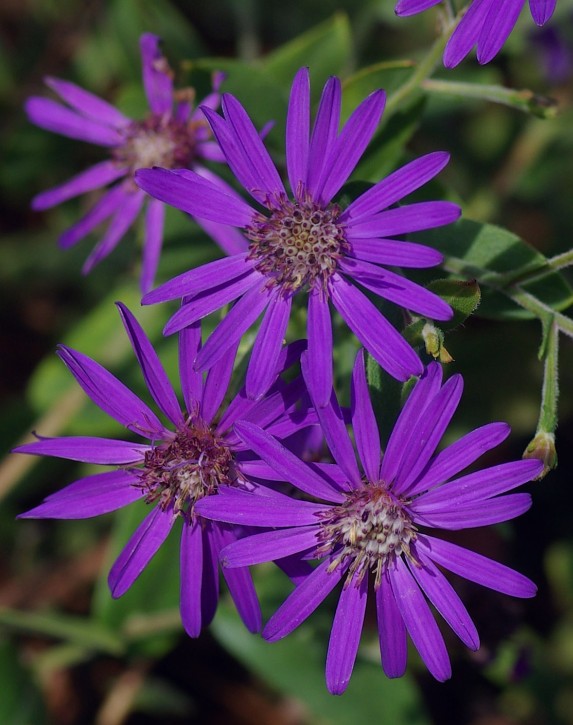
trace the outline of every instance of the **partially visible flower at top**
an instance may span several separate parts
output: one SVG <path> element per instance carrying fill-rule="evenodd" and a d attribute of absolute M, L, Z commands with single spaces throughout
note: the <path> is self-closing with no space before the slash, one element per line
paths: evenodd
<path fill-rule="evenodd" d="M 526 0 L 472 0 L 448 42 L 444 54 L 444 65 L 451 68 L 457 66 L 470 52 L 475 45 L 477 51 L 477 59 L 480 64 L 487 64 L 498 54 L 515 26 Z M 551 17 L 555 9 L 557 0 L 529 0 L 530 11 L 534 21 L 539 26 L 544 25 Z M 421 12 L 440 3 L 442 0 L 399 0 L 395 8 L 397 15 L 410 16 Z"/>
<path fill-rule="evenodd" d="M 87 274 L 99 262 L 114 250 L 147 202 L 141 281 L 143 293 L 153 286 L 163 241 L 164 205 L 147 197 L 133 182 L 134 172 L 139 168 L 158 165 L 168 168 L 193 167 L 202 159 L 224 161 L 221 152 L 214 140 L 201 110 L 193 107 L 193 89 L 174 90 L 171 69 L 159 49 L 159 37 L 146 32 L 140 39 L 143 70 L 143 83 L 150 111 L 143 120 L 132 120 L 110 104 L 70 82 L 48 77 L 45 82 L 69 107 L 47 98 L 31 97 L 26 101 L 26 112 L 33 123 L 47 130 L 109 148 L 111 158 L 90 168 L 57 187 L 39 194 L 31 201 L 34 210 L 45 210 L 81 194 L 119 182 L 110 188 L 87 214 L 60 236 L 59 243 L 64 249 L 73 246 L 105 220 L 110 219 L 106 232 L 84 264 L 83 272 Z M 212 93 L 203 100 L 203 107 L 215 108 L 220 102 L 219 87 L 224 76 L 215 73 Z M 233 253 L 240 249 L 227 234 L 227 252 Z"/>
<path fill-rule="evenodd" d="M 248 480 L 261 472 L 261 463 L 232 431 L 233 424 L 239 420 L 254 422 L 283 438 L 317 421 L 312 409 L 296 406 L 306 387 L 300 377 L 287 384 L 278 380 L 263 400 L 256 403 L 247 399 L 242 389 L 226 408 L 220 409 L 233 370 L 236 348 L 229 351 L 204 379 L 192 370 L 191 363 L 201 345 L 201 325 L 194 325 L 181 333 L 179 343 L 181 386 L 187 412 L 182 411 L 174 391 L 152 345 L 130 311 L 120 303 L 120 313 L 151 396 L 172 425 L 167 428 L 150 408 L 99 363 L 63 345 L 58 354 L 90 398 L 107 414 L 150 443 L 90 437 L 45 438 L 17 447 L 15 452 L 58 457 L 76 461 L 114 466 L 114 470 L 84 477 L 48 497 L 41 505 L 21 515 L 20 518 L 83 519 L 114 511 L 140 498 L 153 507 L 110 568 L 109 585 L 114 598 L 125 593 L 155 554 L 179 519 L 182 524 L 180 567 L 181 595 L 180 606 L 183 625 L 190 636 L 196 637 L 214 616 L 219 596 L 218 552 L 223 546 L 235 540 L 241 532 L 239 528 L 211 523 L 195 513 L 198 500 L 232 487 L 256 487 Z M 227 584 L 241 617 L 250 631 L 260 630 L 260 606 L 247 568 L 224 572 Z M 299 341 L 283 349 L 279 367 L 285 369 L 297 361 L 304 344 Z"/>
<path fill-rule="evenodd" d="M 224 568 L 247 566 L 295 555 L 320 563 L 297 587 L 267 623 L 262 635 L 271 642 L 285 637 L 311 614 L 339 582 L 343 581 L 332 629 L 326 663 L 327 687 L 334 694 L 342 693 L 349 682 L 358 648 L 369 590 L 376 600 L 382 666 L 388 677 L 400 677 L 406 668 L 408 633 L 432 675 L 442 682 L 452 675 L 446 646 L 428 603 L 432 604 L 468 648 L 479 648 L 478 633 L 463 603 L 438 567 L 443 567 L 473 582 L 516 597 L 532 597 L 537 589 L 529 579 L 505 566 L 432 534 L 432 529 L 457 530 L 505 522 L 530 508 L 530 495 L 523 493 L 500 496 L 537 476 L 543 466 L 539 461 L 523 460 L 500 464 L 461 476 L 461 472 L 508 436 L 509 428 L 505 423 L 491 423 L 469 433 L 437 454 L 436 449 L 458 405 L 462 390 L 462 376 L 454 375 L 443 386 L 441 367 L 432 362 L 412 391 L 399 416 L 382 457 L 380 438 L 369 396 L 362 356 L 359 352 L 352 376 L 351 419 L 362 472 L 358 465 L 334 393 L 328 406 L 316 409 L 336 465 L 319 475 L 285 448 L 273 436 L 250 423 L 236 424 L 237 435 L 280 475 L 313 500 L 292 499 L 275 492 L 267 498 L 232 489 L 229 496 L 215 496 L 197 503 L 200 514 L 218 521 L 265 527 L 271 530 L 244 538 L 221 551 Z M 303 373 L 309 362 L 302 357 Z"/>
<path fill-rule="evenodd" d="M 325 85 L 312 131 L 310 125 L 310 85 L 308 68 L 301 68 L 295 76 L 289 102 L 286 127 L 286 156 L 288 177 L 293 199 L 288 195 L 277 170 L 244 108 L 233 95 L 222 94 L 223 118 L 209 108 L 203 110 L 234 174 L 257 203 L 252 207 L 240 197 L 229 194 L 193 172 L 148 169 L 137 172 L 135 181 L 149 194 L 196 216 L 242 229 L 250 244 L 243 253 L 216 261 L 176 277 L 144 297 L 144 305 L 184 297 L 188 300 L 167 324 L 166 333 L 176 331 L 240 297 L 197 356 L 197 369 L 207 369 L 266 311 L 253 349 L 246 380 L 247 393 L 255 398 L 263 394 L 271 378 L 288 324 L 293 296 L 308 292 L 307 334 L 310 375 L 308 381 L 320 406 L 327 403 L 332 386 L 332 333 L 329 306 L 330 301 L 354 333 L 385 370 L 400 381 L 422 373 L 423 366 L 413 349 L 352 281 L 383 298 L 434 320 L 449 320 L 453 310 L 436 295 L 379 265 L 419 268 L 436 266 L 444 259 L 438 251 L 419 244 L 393 239 L 398 235 L 448 224 L 460 216 L 459 206 L 445 201 L 421 202 L 390 209 L 397 202 L 426 183 L 444 168 L 449 158 L 447 153 L 431 153 L 406 165 L 369 189 L 343 210 L 333 200 L 354 169 L 379 124 L 385 103 L 385 91 L 375 91 L 359 105 L 339 133 L 341 90 L 339 78 L 331 77 Z"/>
<path fill-rule="evenodd" d="M 561 84 L 570 79 L 573 73 L 573 34 L 571 30 L 573 26 L 573 14 L 569 13 L 568 18 L 568 23 L 564 23 L 557 27 L 549 27 L 535 30 L 530 33 L 529 39 L 536 51 L 544 73 L 546 80 L 553 85 Z"/>

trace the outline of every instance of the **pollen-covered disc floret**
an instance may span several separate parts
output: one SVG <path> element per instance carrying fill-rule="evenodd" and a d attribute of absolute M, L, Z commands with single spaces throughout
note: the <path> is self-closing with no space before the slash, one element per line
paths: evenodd
<path fill-rule="evenodd" d="M 204 422 L 199 419 L 189 418 L 186 425 L 178 430 L 173 439 L 153 448 L 146 453 L 143 468 L 137 470 L 140 482 L 136 485 L 144 490 L 146 503 L 158 502 L 163 511 L 172 506 L 174 515 L 180 515 L 191 521 L 195 503 L 202 498 L 215 494 L 220 485 L 231 485 L 236 479 L 231 452 Z"/>
<path fill-rule="evenodd" d="M 319 554 L 335 553 L 335 557 L 330 567 L 331 571 L 351 560 L 346 581 L 348 585 L 353 580 L 358 584 L 369 570 L 375 575 L 375 588 L 379 587 L 384 568 L 395 558 L 404 554 L 410 558 L 410 544 L 416 537 L 416 528 L 404 508 L 403 502 L 393 497 L 381 483 L 371 483 L 358 490 L 348 494 L 345 502 L 329 509 L 322 522 L 320 537 L 321 543 Z"/>
<path fill-rule="evenodd" d="M 258 213 L 246 230 L 246 237 L 251 240 L 249 258 L 257 261 L 254 268 L 271 279 L 271 284 L 280 286 L 287 291 L 295 291 L 304 286 L 325 288 L 327 281 L 336 269 L 339 260 L 349 246 L 345 236 L 343 225 L 337 222 L 340 210 L 336 204 L 330 204 L 325 208 L 321 208 L 309 196 L 301 201 L 292 201 L 284 197 L 272 207 L 270 217 Z"/>

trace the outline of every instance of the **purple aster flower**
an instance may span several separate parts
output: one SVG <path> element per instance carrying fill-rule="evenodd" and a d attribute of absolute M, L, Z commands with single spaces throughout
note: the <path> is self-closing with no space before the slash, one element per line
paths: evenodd
<path fill-rule="evenodd" d="M 469 6 L 448 42 L 444 54 L 444 65 L 451 68 L 459 64 L 470 52 L 475 45 L 477 49 L 477 57 L 480 64 L 487 64 L 498 54 L 514 27 L 525 3 L 525 0 L 472 0 Z M 539 26 L 544 25 L 551 17 L 555 9 L 557 0 L 529 0 L 530 11 L 534 21 Z M 414 15 L 438 4 L 442 0 L 399 0 L 394 10 L 397 14 L 403 16 Z"/>
<path fill-rule="evenodd" d="M 317 421 L 312 409 L 295 407 L 305 388 L 300 377 L 288 384 L 278 380 L 261 402 L 249 401 L 242 389 L 225 410 L 219 410 L 231 377 L 236 349 L 230 350 L 204 379 L 190 365 L 202 343 L 199 324 L 182 331 L 179 342 L 181 383 L 186 412 L 182 411 L 173 389 L 150 342 L 129 310 L 119 303 L 122 319 L 152 398 L 171 424 L 167 428 L 150 408 L 102 366 L 85 355 L 61 345 L 58 354 L 87 394 L 100 408 L 132 432 L 151 441 L 144 443 L 93 437 L 44 438 L 17 448 L 16 452 L 50 456 L 115 467 L 111 470 L 82 478 L 46 498 L 44 502 L 19 518 L 84 519 L 113 511 L 141 498 L 153 507 L 137 529 L 111 568 L 108 581 L 114 598 L 126 592 L 160 547 L 177 520 L 181 520 L 181 616 L 186 632 L 195 638 L 213 618 L 219 596 L 218 551 L 240 534 L 237 527 L 210 523 L 195 512 L 196 501 L 233 486 L 255 487 L 248 479 L 267 468 L 253 455 L 231 429 L 238 420 L 254 422 L 283 438 Z M 224 570 L 225 580 L 246 627 L 253 632 L 260 629 L 260 609 L 248 569 Z M 279 367 L 286 368 L 298 359 L 303 344 L 299 341 L 282 350 Z"/>
<path fill-rule="evenodd" d="M 159 50 L 159 38 L 147 32 L 140 37 L 144 87 L 151 112 L 142 120 L 136 121 L 128 118 L 112 105 L 67 81 L 47 77 L 46 83 L 69 107 L 47 98 L 31 97 L 26 104 L 27 115 L 33 123 L 47 130 L 109 148 L 111 158 L 95 165 L 61 185 L 38 195 L 32 201 L 33 209 L 44 210 L 86 192 L 113 184 L 90 211 L 60 236 L 60 247 L 69 249 L 105 220 L 110 220 L 106 231 L 84 264 L 83 270 L 86 274 L 114 249 L 146 204 L 141 286 L 144 293 L 152 287 L 163 241 L 164 205 L 156 200 L 148 198 L 133 182 L 134 172 L 141 167 L 159 165 L 167 168 L 194 167 L 201 173 L 209 173 L 196 164 L 201 159 L 224 160 L 201 111 L 192 104 L 192 88 L 174 92 L 172 73 L 166 60 Z M 244 248 L 244 241 L 228 234 L 221 236 L 212 224 L 207 228 L 226 252 L 234 253 Z M 213 93 L 203 100 L 203 107 L 216 107 L 220 99 L 218 89 L 222 79 L 221 74 L 215 74 Z"/>
<path fill-rule="evenodd" d="M 405 165 L 361 195 L 343 211 L 333 200 L 354 169 L 380 121 L 385 102 L 384 91 L 374 92 L 359 105 L 339 133 L 341 94 L 340 80 L 332 76 L 325 85 L 312 131 L 310 121 L 310 85 L 308 68 L 303 68 L 295 75 L 289 102 L 286 127 L 286 162 L 292 197 L 288 195 L 281 178 L 244 108 L 232 95 L 222 95 L 223 118 L 206 107 L 205 114 L 234 174 L 253 198 L 254 206 L 225 192 L 192 171 L 144 170 L 137 172 L 136 181 L 147 193 L 194 215 L 241 229 L 249 241 L 248 250 L 180 275 L 144 297 L 144 304 L 184 297 L 188 300 L 166 326 L 166 333 L 174 332 L 232 301 L 239 299 L 198 354 L 197 369 L 207 369 L 265 312 L 252 354 L 246 380 L 247 393 L 255 398 L 263 394 L 271 378 L 288 324 L 293 297 L 304 291 L 308 297 L 307 331 L 309 364 L 309 384 L 319 405 L 327 404 L 332 386 L 332 336 L 330 303 L 384 369 L 400 381 L 422 373 L 423 367 L 415 352 L 355 283 L 386 300 L 435 320 L 448 320 L 453 312 L 441 298 L 381 265 L 419 268 L 436 266 L 443 260 L 440 252 L 419 244 L 397 240 L 396 236 L 449 223 L 459 217 L 459 207 L 447 201 L 421 202 L 394 208 L 398 201 L 420 187 L 444 168 L 449 158 L 447 153 L 431 153 Z"/>
<path fill-rule="evenodd" d="M 477 650 L 480 640 L 469 614 L 439 567 L 495 590 L 518 597 L 532 597 L 537 589 L 531 581 L 505 566 L 436 536 L 431 529 L 457 530 L 499 523 L 517 516 L 530 508 L 530 495 L 523 493 L 502 494 L 534 478 L 542 468 L 540 461 L 519 460 L 460 475 L 484 453 L 504 440 L 510 431 L 505 423 L 494 423 L 478 428 L 436 454 L 436 448 L 460 400 L 463 379 L 457 374 L 442 385 L 441 366 L 432 362 L 415 386 L 398 419 L 382 457 L 379 434 L 370 401 L 361 352 L 352 373 L 351 416 L 360 469 L 334 393 L 328 406 L 316 409 L 335 463 L 329 472 L 315 470 L 297 458 L 267 432 L 250 423 L 237 423 L 236 432 L 270 467 L 313 500 L 292 499 L 275 492 L 265 497 L 234 489 L 231 496 L 215 496 L 197 503 L 201 514 L 220 521 L 273 528 L 225 547 L 221 554 L 225 567 L 245 566 L 293 555 L 320 562 L 268 621 L 262 636 L 272 641 L 283 638 L 308 617 L 339 582 L 343 581 L 325 662 L 328 689 L 335 694 L 343 692 L 349 682 L 359 643 L 369 589 L 376 600 L 382 667 L 389 677 L 400 677 L 406 669 L 407 632 L 433 676 L 442 681 L 450 677 L 451 669 L 444 641 L 430 609 L 430 602 L 467 646 Z"/>

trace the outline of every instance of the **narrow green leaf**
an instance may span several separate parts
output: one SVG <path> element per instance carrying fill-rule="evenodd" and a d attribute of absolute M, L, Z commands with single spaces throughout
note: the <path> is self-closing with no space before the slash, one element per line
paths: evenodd
<path fill-rule="evenodd" d="M 471 314 L 475 312 L 479 305 L 481 300 L 481 290 L 476 280 L 468 280 L 440 279 L 432 282 L 428 285 L 428 289 L 435 293 L 451 306 L 454 311 L 454 317 L 449 322 L 440 322 L 440 328 L 445 331 L 454 329 L 464 322 Z"/>

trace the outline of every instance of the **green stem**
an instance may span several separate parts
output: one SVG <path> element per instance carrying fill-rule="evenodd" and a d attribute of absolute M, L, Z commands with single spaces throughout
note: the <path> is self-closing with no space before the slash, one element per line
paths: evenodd
<path fill-rule="evenodd" d="M 559 329 L 555 321 L 549 322 L 545 332 L 546 336 L 544 350 L 544 374 L 540 414 L 537 429 L 537 433 L 543 432 L 553 434 L 557 426 L 557 408 L 559 392 L 558 377 L 558 355 Z"/>
<path fill-rule="evenodd" d="M 519 305 L 541 320 L 546 320 L 552 317 L 554 323 L 558 330 L 573 338 L 573 320 L 566 316 L 554 310 L 550 307 L 542 302 L 519 286 L 515 285 L 514 287 L 507 289 L 498 289 Z"/>

